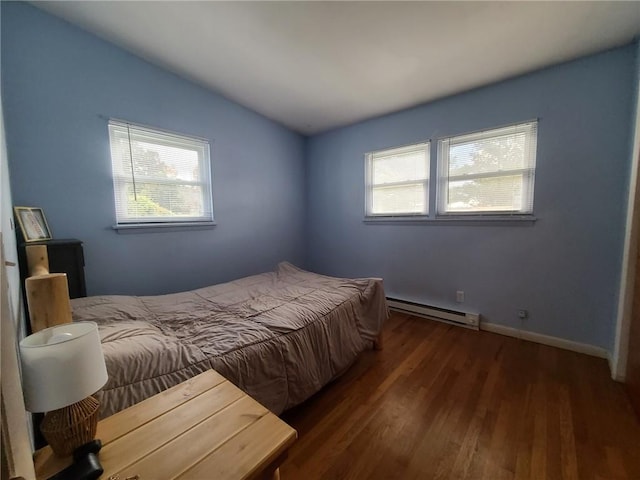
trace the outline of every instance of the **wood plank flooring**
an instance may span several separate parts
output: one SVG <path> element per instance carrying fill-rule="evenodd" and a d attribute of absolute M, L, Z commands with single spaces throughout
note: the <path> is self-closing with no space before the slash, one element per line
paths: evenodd
<path fill-rule="evenodd" d="M 622 385 L 612 382 L 605 360 L 486 332 L 477 332 L 415 317 L 394 313 L 386 325 L 384 351 L 366 351 L 344 375 L 302 405 L 285 413 L 282 417 L 298 431 L 299 439 L 289 451 L 289 457 L 281 468 L 282 479 L 491 479 L 640 479 L 640 425 Z"/>

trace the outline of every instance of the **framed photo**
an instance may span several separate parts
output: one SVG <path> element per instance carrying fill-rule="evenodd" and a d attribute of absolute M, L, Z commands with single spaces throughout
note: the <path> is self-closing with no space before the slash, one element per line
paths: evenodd
<path fill-rule="evenodd" d="M 14 212 L 24 237 L 25 242 L 31 242 L 44 240 L 48 240 L 52 238 L 51 232 L 46 221 L 42 208 L 32 207 L 14 207 Z"/>

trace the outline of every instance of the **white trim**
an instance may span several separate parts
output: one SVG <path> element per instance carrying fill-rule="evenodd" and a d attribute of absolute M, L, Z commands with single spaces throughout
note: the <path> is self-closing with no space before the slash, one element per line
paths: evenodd
<path fill-rule="evenodd" d="M 517 124 L 449 137 L 442 137 L 437 140 L 436 216 L 447 216 L 489 214 L 499 215 L 512 213 L 519 214 L 533 214 L 535 173 L 536 165 L 538 120 Z M 449 170 L 450 162 L 450 152 L 452 147 L 481 140 L 511 136 L 515 134 L 524 134 L 525 147 L 524 152 L 525 167 L 518 169 L 482 172 L 464 175 L 451 175 Z M 457 181 L 490 178 L 508 177 L 518 173 L 522 176 L 522 189 L 520 197 L 520 209 L 507 211 L 482 209 L 477 211 L 449 209 L 449 188 L 452 183 Z"/>
<path fill-rule="evenodd" d="M 632 312 L 636 268 L 638 249 L 638 239 L 640 219 L 640 190 L 638 186 L 640 181 L 639 177 L 640 171 L 639 167 L 640 159 L 640 78 L 636 87 L 637 96 L 636 104 L 635 129 L 631 162 L 624 245 L 617 313 L 614 349 L 610 363 L 612 379 L 623 382 L 626 378 L 626 368 L 628 352 L 629 335 Z"/>
<path fill-rule="evenodd" d="M 417 216 L 425 216 L 429 215 L 429 208 L 430 174 L 431 164 L 430 155 L 431 145 L 430 141 L 371 152 L 365 154 L 365 209 L 364 214 L 365 218 L 375 218 L 381 216 L 385 217 L 388 216 L 409 218 Z M 411 185 L 419 185 L 423 187 L 424 191 L 424 209 L 420 212 L 373 213 L 373 192 L 375 188 L 409 186 Z M 374 164 L 376 160 L 388 158 L 412 152 L 424 154 L 425 170 L 425 177 L 395 182 L 383 183 L 374 184 Z"/>
<path fill-rule="evenodd" d="M 613 380 L 617 382 L 621 382 L 624 383 L 625 379 L 624 377 L 616 376 L 616 374 L 614 374 L 614 364 L 613 353 L 611 352 L 607 352 L 607 358 L 608 364 L 611 374 Z"/>
<path fill-rule="evenodd" d="M 202 137 L 189 134 L 185 134 L 178 132 L 153 126 L 143 124 L 106 116 L 98 115 L 100 118 L 108 120 L 109 123 L 111 123 L 126 127 L 128 125 L 137 128 L 146 130 L 152 133 L 162 133 L 180 138 L 188 138 L 200 142 L 212 143 L 207 137 Z"/>
<path fill-rule="evenodd" d="M 539 123 L 542 117 L 535 117 L 528 120 L 519 121 L 515 123 L 512 122 L 488 128 L 482 128 L 470 131 L 458 132 L 450 134 L 445 134 L 438 137 L 438 139 L 459 137 L 469 135 L 473 135 L 482 134 L 489 131 L 504 129 L 512 127 L 516 125 L 524 124 Z"/>
<path fill-rule="evenodd" d="M 533 225 L 537 221 L 537 217 L 530 215 L 477 215 L 473 216 L 469 215 L 460 215 L 448 217 L 447 216 L 432 218 L 424 215 L 388 216 L 377 216 L 364 218 L 362 222 L 371 224 L 398 223 L 421 225 L 482 225 L 486 226 L 515 225 Z"/>
<path fill-rule="evenodd" d="M 111 119 L 108 124 L 111 154 L 116 220 L 116 226 L 135 224 L 153 224 L 202 222 L 211 224 L 214 222 L 213 209 L 211 164 L 209 141 L 193 137 L 185 136 L 131 123 L 126 123 Z M 176 215 L 162 216 L 158 215 L 137 217 L 128 211 L 131 204 L 127 194 L 128 187 L 132 186 L 136 195 L 136 184 L 154 183 L 162 189 L 173 186 L 179 187 L 184 186 L 198 187 L 200 199 L 202 203 L 201 210 L 188 217 Z M 145 176 L 136 174 L 134 165 L 137 161 L 132 152 L 132 144 L 140 141 L 160 147 L 170 147 L 197 154 L 197 168 L 199 172 L 198 180 L 183 180 L 179 178 L 164 178 L 154 170 Z"/>
<path fill-rule="evenodd" d="M 492 323 L 481 321 L 480 326 L 480 330 L 517 338 L 545 345 L 559 348 L 601 358 L 607 359 L 609 355 L 607 350 L 601 347 L 568 340 L 561 338 L 524 330 L 514 328 Z"/>
<path fill-rule="evenodd" d="M 196 221 L 191 221 L 181 222 L 175 221 L 173 222 L 135 223 L 117 224 L 112 226 L 112 229 L 117 230 L 147 229 L 161 228 L 204 227 L 215 227 L 217 222 L 205 221 L 200 222 Z"/>

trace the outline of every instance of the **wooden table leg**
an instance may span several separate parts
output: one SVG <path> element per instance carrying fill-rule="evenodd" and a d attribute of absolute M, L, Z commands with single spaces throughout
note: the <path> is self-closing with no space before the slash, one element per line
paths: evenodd
<path fill-rule="evenodd" d="M 279 466 L 285 461 L 288 456 L 288 452 L 285 452 L 282 454 L 266 468 L 262 472 L 259 477 L 262 480 L 280 480 L 280 475 Z"/>

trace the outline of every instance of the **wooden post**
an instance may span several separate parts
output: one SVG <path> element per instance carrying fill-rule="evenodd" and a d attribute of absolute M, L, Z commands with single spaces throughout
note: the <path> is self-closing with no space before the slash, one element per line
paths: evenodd
<path fill-rule="evenodd" d="M 48 274 L 28 278 L 25 283 L 31 327 L 34 333 L 43 329 L 56 325 L 72 322 L 71 307 L 69 298 L 67 278 L 66 274 L 62 273 Z"/>
<path fill-rule="evenodd" d="M 26 279 L 25 284 L 31 327 L 33 333 L 49 327 L 72 322 L 67 277 L 65 273 L 49 273 L 49 265 L 46 245 L 32 245 L 26 247 L 28 269 L 30 277 Z"/>
<path fill-rule="evenodd" d="M 26 247 L 26 251 L 28 270 L 29 276 L 36 276 L 49 274 L 49 266 L 47 250 L 47 245 L 32 245 Z"/>

